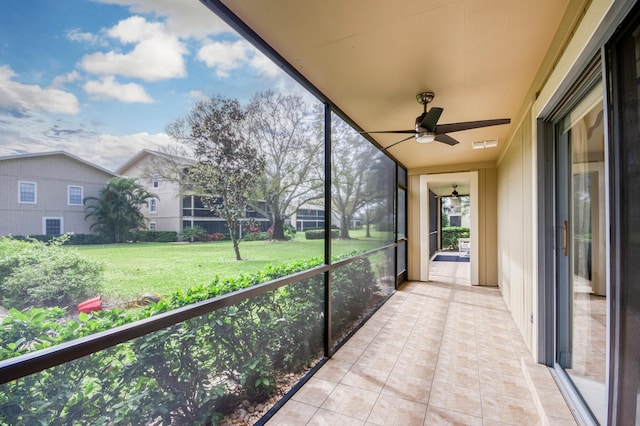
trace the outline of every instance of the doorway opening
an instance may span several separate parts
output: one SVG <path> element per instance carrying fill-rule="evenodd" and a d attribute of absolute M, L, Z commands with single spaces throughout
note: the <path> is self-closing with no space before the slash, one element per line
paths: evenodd
<path fill-rule="evenodd" d="M 421 176 L 421 197 L 422 201 L 421 216 L 421 280 L 473 285 L 478 285 L 478 224 L 477 199 L 478 183 L 477 172 L 464 172 Z"/>

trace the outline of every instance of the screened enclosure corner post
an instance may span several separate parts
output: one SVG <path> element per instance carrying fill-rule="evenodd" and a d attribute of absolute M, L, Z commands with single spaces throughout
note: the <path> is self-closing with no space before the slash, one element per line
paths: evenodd
<path fill-rule="evenodd" d="M 327 102 L 324 106 L 324 135 L 325 193 L 324 232 L 325 236 L 324 241 L 324 262 L 327 266 L 331 264 L 331 242 L 332 220 L 332 204 L 331 197 L 332 192 L 331 171 L 331 116 L 332 112 L 331 107 Z M 327 358 L 331 356 L 331 344 L 332 340 L 331 329 L 331 314 L 332 310 L 331 301 L 331 273 L 329 271 L 324 274 L 325 285 L 324 292 L 324 354 Z"/>

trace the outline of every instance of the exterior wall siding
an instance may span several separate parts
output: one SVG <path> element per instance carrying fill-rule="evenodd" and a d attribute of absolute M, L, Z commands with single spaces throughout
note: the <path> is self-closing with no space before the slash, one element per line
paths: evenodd
<path fill-rule="evenodd" d="M 537 208 L 532 197 L 536 189 L 536 184 L 532 176 L 533 164 L 531 121 L 531 114 L 528 114 L 517 129 L 498 167 L 498 248 L 498 283 L 505 301 L 530 350 L 535 346 L 532 318 L 536 310 L 533 295 L 536 290 L 534 273 L 536 265 L 533 253 L 534 247 L 533 234 L 535 215 L 533 211 Z"/>
<path fill-rule="evenodd" d="M 158 188 L 153 188 L 153 178 L 149 175 L 154 164 L 154 154 L 145 152 L 141 154 L 137 160 L 118 170 L 122 175 L 133 178 L 137 178 L 140 184 L 144 186 L 146 190 L 157 195 L 157 210 L 155 213 L 151 212 L 149 206 L 143 206 L 141 210 L 147 222 L 147 227 L 152 222 L 156 222 L 156 230 L 161 231 L 173 231 L 180 232 L 182 228 L 182 199 L 179 195 L 179 185 L 166 179 L 159 177 L 158 182 Z M 163 174 L 159 169 L 158 174 Z"/>
<path fill-rule="evenodd" d="M 53 154 L 0 160 L 0 235 L 35 235 L 44 233 L 43 224 L 43 217 L 63 218 L 63 232 L 91 233 L 90 228 L 93 222 L 85 219 L 84 205 L 68 205 L 68 186 L 81 186 L 83 190 L 83 197 L 96 196 L 109 179 L 114 175 L 62 154 Z M 19 202 L 18 181 L 36 182 L 36 202 L 27 204 Z"/>

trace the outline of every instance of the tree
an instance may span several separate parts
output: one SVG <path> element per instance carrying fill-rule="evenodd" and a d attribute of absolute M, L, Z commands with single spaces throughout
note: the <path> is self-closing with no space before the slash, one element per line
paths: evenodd
<path fill-rule="evenodd" d="M 183 176 L 184 184 L 201 197 L 203 204 L 218 216 L 224 219 L 229 230 L 237 260 L 242 260 L 239 248 L 239 225 L 254 191 L 257 180 L 263 172 L 265 163 L 258 150 L 249 143 L 243 136 L 246 114 L 237 100 L 218 97 L 213 97 L 206 100 L 198 101 L 185 118 L 179 119 L 167 127 L 166 131 L 174 140 L 187 146 L 193 154 L 195 162 L 187 168 Z"/>
<path fill-rule="evenodd" d="M 95 222 L 91 225 L 91 229 L 116 242 L 124 242 L 130 233 L 145 227 L 144 217 L 139 208 L 144 204 L 148 205 L 149 199 L 157 196 L 149 192 L 133 178 L 113 177 L 100 191 L 98 197 L 86 197 L 83 201 L 85 208 L 85 219 L 93 218 Z"/>
<path fill-rule="evenodd" d="M 248 107 L 248 117 L 247 124 L 248 136 L 265 160 L 265 169 L 257 184 L 257 198 L 266 202 L 266 210 L 256 203 L 252 204 L 253 209 L 272 222 L 274 240 L 285 240 L 284 223 L 304 203 L 321 197 L 323 186 L 323 168 L 322 164 L 323 140 L 316 124 L 317 116 L 311 112 L 309 106 L 301 96 L 281 94 L 269 90 L 255 94 Z"/>
<path fill-rule="evenodd" d="M 380 194 L 375 183 L 380 176 L 376 177 L 377 170 L 375 158 L 379 151 L 345 122 L 335 115 L 332 121 L 332 146 L 331 150 L 332 172 L 332 210 L 340 218 L 340 238 L 346 239 L 350 238 L 349 231 L 349 226 L 355 215 L 370 204 L 380 199 Z"/>

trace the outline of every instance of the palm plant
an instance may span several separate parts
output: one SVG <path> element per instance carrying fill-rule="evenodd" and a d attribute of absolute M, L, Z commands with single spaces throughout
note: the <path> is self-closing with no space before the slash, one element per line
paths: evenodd
<path fill-rule="evenodd" d="M 93 218 L 95 222 L 91 225 L 91 229 L 116 242 L 125 242 L 128 234 L 145 226 L 144 217 L 140 210 L 141 205 L 148 204 L 150 198 L 157 197 L 148 191 L 133 178 L 115 177 L 108 181 L 97 197 L 86 197 L 83 201 L 85 208 L 85 219 Z"/>

